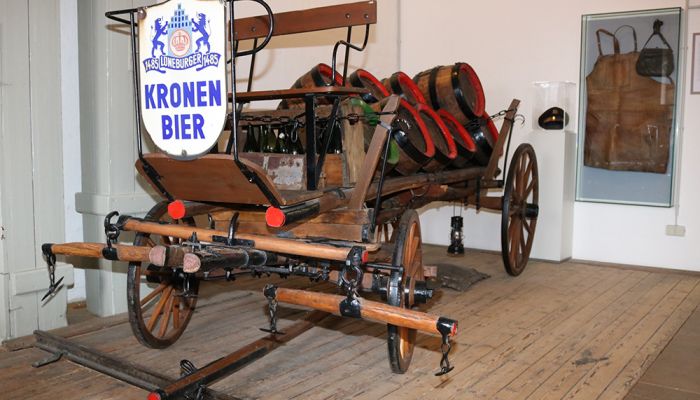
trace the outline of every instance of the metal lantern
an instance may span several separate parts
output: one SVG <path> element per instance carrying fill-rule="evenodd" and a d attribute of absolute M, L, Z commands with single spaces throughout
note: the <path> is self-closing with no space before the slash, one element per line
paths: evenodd
<path fill-rule="evenodd" d="M 451 242 L 447 250 L 448 254 L 453 255 L 464 255 L 463 234 L 463 218 L 460 216 L 452 216 L 451 219 L 451 232 L 450 236 Z"/>

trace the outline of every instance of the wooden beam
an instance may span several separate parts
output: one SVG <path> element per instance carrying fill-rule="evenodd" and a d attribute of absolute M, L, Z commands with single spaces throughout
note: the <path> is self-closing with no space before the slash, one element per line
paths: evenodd
<path fill-rule="evenodd" d="M 274 14 L 275 27 L 272 36 L 276 36 L 348 27 L 377 23 L 377 1 L 364 1 L 362 2 L 350 3 Z M 266 37 L 269 31 L 269 19 L 267 15 L 236 19 L 234 25 L 236 40 L 245 40 Z"/>

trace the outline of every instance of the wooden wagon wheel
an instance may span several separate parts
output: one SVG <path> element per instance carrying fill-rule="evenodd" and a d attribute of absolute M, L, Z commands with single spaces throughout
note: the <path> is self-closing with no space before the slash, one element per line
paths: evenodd
<path fill-rule="evenodd" d="M 538 204 L 538 169 L 536 156 L 533 147 L 528 144 L 521 144 L 516 150 L 511 161 L 505 185 L 503 200 L 501 232 L 502 252 L 503 260 L 506 271 L 513 276 L 521 274 L 528 262 L 533 241 L 539 209 Z"/>
<path fill-rule="evenodd" d="M 423 275 L 420 223 L 417 212 L 413 210 L 408 210 L 402 216 L 397 228 L 392 236 L 394 247 L 392 262 L 393 267 L 404 266 L 403 273 L 391 272 L 387 294 L 387 300 L 390 305 L 411 309 L 415 304 L 414 293 L 415 281 L 422 280 Z M 416 339 L 416 330 L 388 324 L 388 352 L 391 368 L 394 373 L 405 373 L 410 365 Z"/>
<path fill-rule="evenodd" d="M 181 269 L 175 269 L 150 265 L 146 268 L 140 263 L 130 263 L 127 278 L 127 304 L 130 325 L 135 336 L 143 345 L 153 348 L 164 348 L 173 344 L 181 335 L 187 326 L 196 306 L 197 297 L 180 297 L 185 283 L 185 279 Z M 181 241 L 177 238 L 140 233 L 136 234 L 134 246 L 151 246 L 162 245 L 167 246 L 177 244 Z M 167 212 L 168 202 L 161 202 L 152 208 L 146 216 L 147 220 L 173 223 Z M 196 295 L 198 291 L 198 281 L 193 277 L 189 283 L 189 293 Z M 182 223 L 194 225 L 194 221 L 192 217 L 183 219 Z"/>

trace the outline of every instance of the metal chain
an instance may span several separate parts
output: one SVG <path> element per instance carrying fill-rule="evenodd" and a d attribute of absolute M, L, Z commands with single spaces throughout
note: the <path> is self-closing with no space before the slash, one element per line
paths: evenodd
<path fill-rule="evenodd" d="M 305 119 L 303 115 L 292 117 L 287 116 L 275 117 L 268 115 L 257 116 L 249 115 L 242 115 L 240 121 L 249 123 L 258 122 L 265 124 L 278 125 L 286 125 L 295 124 L 299 127 L 305 127 L 306 125 Z M 346 115 L 336 117 L 337 121 L 347 120 L 352 126 L 360 121 L 370 123 L 377 121 L 379 116 L 393 113 L 376 112 L 369 116 L 356 113 L 350 113 Z M 317 117 L 315 120 L 317 124 L 319 123 L 323 124 L 328 122 L 331 118 L 323 117 Z"/>
<path fill-rule="evenodd" d="M 444 375 L 448 373 L 454 368 L 450 364 L 449 358 L 448 357 L 451 350 L 451 344 L 449 340 L 449 335 L 443 335 L 443 341 L 441 347 L 442 357 L 440 363 L 440 371 L 434 375 L 439 376 Z"/>
<path fill-rule="evenodd" d="M 274 334 L 278 333 L 277 328 L 277 311 L 278 301 L 274 298 L 268 298 L 268 310 L 270 318 L 270 332 Z"/>

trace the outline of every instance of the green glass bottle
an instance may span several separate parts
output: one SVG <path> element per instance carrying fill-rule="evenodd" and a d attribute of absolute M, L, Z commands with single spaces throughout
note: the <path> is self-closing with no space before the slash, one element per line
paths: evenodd
<path fill-rule="evenodd" d="M 271 126 L 269 125 L 262 125 L 261 142 L 261 152 L 266 153 L 274 153 L 276 144 L 276 136 Z"/>
<path fill-rule="evenodd" d="M 276 144 L 275 153 L 286 154 L 291 154 L 291 146 L 289 136 L 287 132 L 287 125 L 281 125 L 278 129 L 278 134 Z"/>
<path fill-rule="evenodd" d="M 333 127 L 330 131 L 331 136 L 329 145 L 327 153 L 330 154 L 339 154 L 343 152 L 342 145 L 342 134 L 340 125 L 340 121 L 336 121 Z"/>
<path fill-rule="evenodd" d="M 260 150 L 260 146 L 256 137 L 256 131 L 259 131 L 259 127 L 249 125 L 241 128 L 246 130 L 246 139 L 244 147 L 242 152 L 256 152 Z"/>

